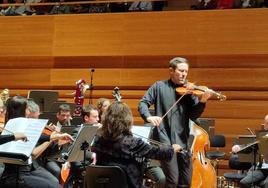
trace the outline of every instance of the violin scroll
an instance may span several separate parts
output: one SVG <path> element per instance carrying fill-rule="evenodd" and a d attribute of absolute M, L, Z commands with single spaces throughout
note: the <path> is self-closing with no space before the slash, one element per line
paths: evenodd
<path fill-rule="evenodd" d="M 115 98 L 115 100 L 119 102 L 119 100 L 120 102 L 122 98 L 120 92 L 120 91 L 118 87 L 115 87 L 113 91 L 113 93 L 112 93 Z"/>

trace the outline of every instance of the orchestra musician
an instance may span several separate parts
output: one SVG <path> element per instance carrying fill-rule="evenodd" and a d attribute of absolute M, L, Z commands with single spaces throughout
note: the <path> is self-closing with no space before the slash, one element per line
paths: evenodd
<path fill-rule="evenodd" d="M 119 102 L 113 102 L 108 108 L 103 117 L 102 126 L 99 131 L 94 140 L 92 147 L 92 151 L 96 152 L 97 156 L 97 165 L 105 165 L 103 166 L 115 165 L 121 167 L 126 173 L 129 187 L 136 188 L 140 188 L 144 187 L 142 183 L 144 171 L 146 167 L 144 160 L 147 158 L 150 158 L 162 160 L 170 160 L 175 152 L 180 152 L 182 148 L 178 144 L 168 145 L 157 145 L 159 146 L 151 145 L 146 143 L 140 138 L 133 137 L 131 131 L 131 127 L 133 122 L 133 118 L 132 113 L 130 109 L 125 103 Z"/>
<path fill-rule="evenodd" d="M 262 163 L 262 167 L 257 167 L 254 171 L 254 167 L 251 167 L 247 174 L 247 176 L 243 178 L 240 182 L 240 187 L 243 188 L 249 188 L 253 185 L 256 185 L 262 188 L 268 188 L 268 164 L 264 163 L 263 165 Z M 239 152 L 240 151 L 242 147 L 240 147 L 242 146 L 237 144 L 232 147 L 232 152 L 235 153 Z M 264 130 L 268 130 L 268 116 L 267 114 L 264 118 L 263 128 Z"/>
<path fill-rule="evenodd" d="M 60 178 L 61 164 L 55 160 L 53 159 L 49 159 L 48 161 L 48 156 L 52 155 L 59 152 L 59 146 L 58 142 L 52 142 L 46 150 L 37 160 L 39 165 L 40 165 L 50 172 L 52 174 L 58 179 Z M 30 99 L 28 99 L 27 103 L 26 116 L 27 118 L 31 118 L 38 119 L 40 114 L 40 110 L 39 105 L 32 100 Z M 44 138 L 44 140 L 46 140 L 48 135 L 43 135 L 42 135 L 40 140 L 39 138 L 39 143 L 42 143 Z M 50 132 L 56 129 L 55 125 L 51 125 L 49 126 L 51 130 L 47 130 Z"/>
<path fill-rule="evenodd" d="M 110 100 L 106 98 L 99 98 L 97 102 L 97 106 L 99 113 L 99 121 L 101 121 L 103 113 L 106 111 L 110 104 Z"/>
<path fill-rule="evenodd" d="M 83 126 L 96 126 L 101 127 L 101 125 L 99 122 L 99 114 L 98 110 L 94 105 L 90 104 L 83 107 L 82 110 L 81 114 L 83 119 L 83 124 L 80 126 L 74 129 L 71 135 L 75 139 L 77 136 L 80 130 Z M 84 178 L 80 175 L 82 174 L 84 170 L 84 165 L 80 162 L 82 161 L 77 161 L 75 162 L 67 163 L 70 167 L 70 176 L 68 181 L 75 180 L 83 179 Z M 96 155 L 92 152 L 89 149 L 86 154 L 86 162 L 89 164 L 94 163 L 96 160 Z"/>
<path fill-rule="evenodd" d="M 170 144 L 178 144 L 184 149 L 188 150 L 187 141 L 189 137 L 189 119 L 195 120 L 201 115 L 205 108 L 205 103 L 212 95 L 211 91 L 207 89 L 198 97 L 194 95 L 185 95 L 185 96 L 176 93 L 176 88 L 185 85 L 189 69 L 189 63 L 185 58 L 175 57 L 169 63 L 169 71 L 170 77 L 168 80 L 158 81 L 151 86 L 141 100 L 138 107 L 139 112 L 141 116 L 145 121 L 153 124 L 154 125 L 152 138 L 163 143 Z M 171 161 L 161 161 L 161 165 L 166 177 L 166 188 L 181 187 L 190 187 L 192 171 L 192 164 L 191 153 L 189 152 L 178 153 L 174 155 Z M 154 104 L 155 112 L 155 116 L 150 114 L 149 107 Z M 181 98 L 182 97 L 179 103 L 175 105 L 173 109 L 170 108 Z M 162 118 L 167 112 L 166 117 Z"/>
<path fill-rule="evenodd" d="M 4 172 L 1 178 L 1 186 L 8 187 L 17 187 L 17 183 L 19 187 L 35 188 L 54 188 L 61 187 L 57 178 L 52 175 L 52 174 L 42 167 L 35 163 L 35 158 L 39 156 L 38 152 L 46 149 L 50 145 L 50 141 L 57 140 L 63 138 L 67 138 L 66 134 L 54 133 L 56 134 L 51 134 L 48 138 L 48 140 L 44 139 L 43 143 L 42 143 L 33 150 L 32 157 L 33 162 L 29 165 L 22 165 L 10 164 L 6 163 Z M 19 96 L 15 96 L 8 99 L 7 103 L 6 116 L 5 120 L 6 122 L 11 119 L 19 117 L 26 117 L 27 111 L 27 100 L 23 97 Z"/>
<path fill-rule="evenodd" d="M 56 127 L 60 130 L 62 126 L 70 126 L 71 124 L 70 119 L 71 121 L 71 109 L 69 105 L 67 104 L 61 104 L 59 107 L 58 111 L 56 115 L 58 122 L 56 123 Z"/>
<path fill-rule="evenodd" d="M 22 133 L 13 133 L 15 134 L 1 135 L 0 136 L 0 144 L 2 144 L 12 141 L 21 140 L 26 141 L 27 139 L 27 137 Z"/>

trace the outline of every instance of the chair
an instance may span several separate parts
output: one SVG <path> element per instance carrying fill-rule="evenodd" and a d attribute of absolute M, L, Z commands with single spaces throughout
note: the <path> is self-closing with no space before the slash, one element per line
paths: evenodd
<path fill-rule="evenodd" d="M 225 154 L 224 152 L 219 151 L 219 148 L 221 148 L 225 147 L 226 143 L 225 136 L 223 135 L 214 135 L 210 137 L 210 146 L 212 147 L 216 147 L 216 151 L 211 151 L 206 153 L 206 154 L 209 159 L 214 161 L 214 167 L 216 168 L 217 176 L 218 174 L 218 163 L 219 159 L 220 159 L 224 158 Z"/>
<path fill-rule="evenodd" d="M 244 171 L 249 169 L 252 165 L 250 162 L 240 162 L 237 155 L 234 154 L 230 157 L 229 162 L 229 166 L 231 169 L 238 170 L 238 173 L 224 173 L 224 178 L 226 179 L 227 183 L 227 187 L 231 186 L 232 183 L 235 186 L 239 187 L 239 183 L 241 179 L 242 179 L 247 175 L 244 172 Z"/>
<path fill-rule="evenodd" d="M 125 172 L 118 166 L 103 166 L 95 165 L 91 165 L 86 167 L 86 174 L 84 180 L 84 188 L 109 188 L 113 187 L 120 188 L 128 188 L 127 179 Z"/>

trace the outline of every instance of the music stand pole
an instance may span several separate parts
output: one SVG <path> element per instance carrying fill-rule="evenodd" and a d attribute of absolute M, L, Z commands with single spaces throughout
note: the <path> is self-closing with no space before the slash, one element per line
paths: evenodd
<path fill-rule="evenodd" d="M 90 85 L 89 89 L 90 89 L 89 104 L 93 104 L 93 98 L 92 100 L 93 96 L 93 88 L 94 90 L 93 81 L 93 74 L 95 70 L 92 68 L 90 71 Z"/>
<path fill-rule="evenodd" d="M 253 173 L 256 169 L 257 165 L 257 152 L 258 148 L 257 150 L 257 145 L 252 145 L 251 148 L 252 146 L 253 154 L 253 163 L 252 166 L 253 164 L 252 178 L 251 176 L 252 180 L 253 180 Z M 252 183 L 251 187 L 255 188 L 255 186 L 254 182 L 252 181 Z"/>
<path fill-rule="evenodd" d="M 83 163 L 82 161 L 84 168 L 87 166 L 86 161 L 86 153 L 89 147 L 89 143 L 86 141 L 84 141 L 81 146 L 80 149 L 83 150 L 84 155 L 83 159 Z"/>

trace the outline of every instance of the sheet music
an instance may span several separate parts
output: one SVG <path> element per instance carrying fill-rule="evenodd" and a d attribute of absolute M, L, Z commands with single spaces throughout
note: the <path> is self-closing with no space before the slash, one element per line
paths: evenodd
<path fill-rule="evenodd" d="M 28 141 L 26 142 L 20 140 L 18 141 L 13 141 L 0 145 L 0 156 L 1 158 L 1 153 L 6 153 L 23 154 L 29 157 L 31 154 L 44 128 L 48 121 L 49 120 L 41 119 L 21 118 L 16 118 L 8 121 L 5 127 L 5 129 L 2 133 L 2 135 L 7 135 L 12 134 L 9 132 L 13 132 L 13 133 L 17 132 L 24 133 L 27 137 Z"/>
<path fill-rule="evenodd" d="M 88 126 L 82 126 L 79 131 L 77 136 L 68 153 L 68 158 L 67 160 L 68 162 L 81 161 L 84 159 L 84 151 L 82 150 L 81 149 L 82 144 L 85 142 L 86 142 L 90 145 L 92 142 L 97 132 L 98 128 L 97 126 L 92 126 L 86 125 Z"/>
<path fill-rule="evenodd" d="M 149 126 L 140 126 L 132 125 L 131 129 L 131 133 L 132 132 L 134 137 L 141 138 L 142 138 L 143 141 L 149 143 L 149 141 L 148 140 L 150 135 L 151 129 L 153 127 Z"/>

